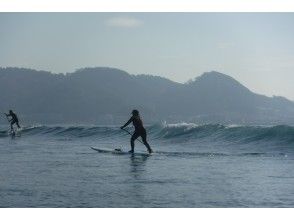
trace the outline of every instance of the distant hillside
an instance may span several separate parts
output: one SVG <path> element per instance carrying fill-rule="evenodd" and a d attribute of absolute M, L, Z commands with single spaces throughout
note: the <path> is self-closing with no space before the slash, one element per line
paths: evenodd
<path fill-rule="evenodd" d="M 139 109 L 142 113 L 146 122 L 156 122 L 165 120 L 170 122 L 181 121 L 190 121 L 204 123 L 294 123 L 294 103 L 282 97 L 271 97 L 255 94 L 231 77 L 217 72 L 209 72 L 185 84 L 177 83 L 158 76 L 142 75 L 135 76 L 119 69 L 98 67 L 100 68 L 84 68 L 73 73 L 61 74 L 53 74 L 49 72 L 18 68 L 0 68 L 0 111 L 4 112 L 13 108 L 19 115 L 23 122 L 28 124 L 39 123 L 65 123 L 118 124 L 124 122 L 133 108 Z M 5 117 L 1 117 L 0 122 L 5 123 Z"/>

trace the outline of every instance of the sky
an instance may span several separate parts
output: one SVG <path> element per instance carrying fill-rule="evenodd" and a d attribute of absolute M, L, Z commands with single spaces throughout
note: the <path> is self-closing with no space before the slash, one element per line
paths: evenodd
<path fill-rule="evenodd" d="M 150 74 L 165 77 L 177 82 L 185 82 L 198 76 L 204 72 L 215 71 L 221 72 L 231 76 L 254 92 L 270 96 L 274 95 L 283 96 L 294 101 L 294 13 L 0 13 L 0 67 L 23 67 L 60 73 L 72 72 L 82 67 L 115 67 L 126 71 L 131 74 Z"/>

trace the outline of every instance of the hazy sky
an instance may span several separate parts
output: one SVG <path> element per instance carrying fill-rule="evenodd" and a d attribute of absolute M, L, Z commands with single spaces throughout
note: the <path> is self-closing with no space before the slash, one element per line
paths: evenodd
<path fill-rule="evenodd" d="M 282 95 L 294 101 L 294 13 L 134 13 L 0 13 L 0 66 L 5 67 L 9 66 L 24 67 L 51 71 L 55 73 L 66 72 L 71 72 L 78 68 L 85 67 L 104 66 L 120 68 L 132 74 L 148 74 L 159 75 L 182 83 L 205 72 L 215 70 L 230 75 L 255 92 L 268 95 Z"/>

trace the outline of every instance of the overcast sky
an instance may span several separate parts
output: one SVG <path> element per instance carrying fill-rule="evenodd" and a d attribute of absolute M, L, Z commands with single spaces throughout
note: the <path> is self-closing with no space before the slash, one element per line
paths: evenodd
<path fill-rule="evenodd" d="M 120 68 L 132 74 L 148 74 L 159 75 L 178 82 L 184 82 L 205 72 L 213 70 L 225 73 L 233 77 L 253 91 L 270 96 L 275 95 L 282 95 L 294 101 L 294 13 L 135 13 L 0 13 L 0 66 L 26 67 L 41 70 L 47 70 L 56 73 L 70 72 L 82 67 L 89 67 L 104 66 Z"/>

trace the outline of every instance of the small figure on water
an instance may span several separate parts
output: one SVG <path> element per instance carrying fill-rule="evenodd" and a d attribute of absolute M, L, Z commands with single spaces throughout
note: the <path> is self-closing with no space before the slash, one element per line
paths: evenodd
<path fill-rule="evenodd" d="M 134 141 L 140 136 L 141 136 L 143 143 L 146 147 L 149 153 L 151 153 L 153 152 L 151 148 L 146 139 L 147 139 L 147 134 L 145 128 L 143 127 L 143 123 L 140 117 L 139 112 L 138 110 L 134 110 L 132 111 L 132 115 L 131 117 L 126 124 L 120 127 L 122 130 L 132 122 L 134 127 L 135 127 L 135 130 L 131 138 L 131 150 L 128 152 L 133 153 L 134 153 L 134 148 L 135 146 Z"/>
<path fill-rule="evenodd" d="M 13 125 L 16 124 L 18 128 L 20 128 L 19 121 L 17 115 L 11 110 L 10 109 L 8 114 L 5 113 L 6 116 L 9 122 L 10 122 L 11 130 L 12 133 L 16 133 L 15 132 L 13 128 Z M 11 117 L 10 119 L 7 117 Z"/>

